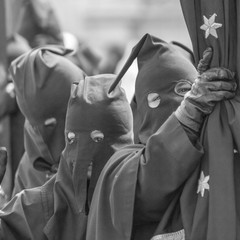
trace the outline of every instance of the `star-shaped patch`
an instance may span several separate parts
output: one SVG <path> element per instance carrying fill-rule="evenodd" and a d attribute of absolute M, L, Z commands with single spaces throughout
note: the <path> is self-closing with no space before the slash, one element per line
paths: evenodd
<path fill-rule="evenodd" d="M 204 197 L 204 195 L 205 189 L 209 190 L 210 188 L 209 184 L 208 183 L 208 182 L 210 178 L 210 176 L 204 176 L 204 174 L 202 170 L 199 181 L 198 182 L 198 186 L 197 193 L 201 193 L 201 196 Z"/>
<path fill-rule="evenodd" d="M 216 38 L 218 38 L 217 31 L 215 30 L 223 26 L 222 25 L 221 23 L 216 23 L 215 21 L 215 17 L 218 15 L 214 13 L 208 20 L 205 15 L 204 17 L 203 15 L 204 24 L 199 28 L 205 31 L 205 38 L 208 38 L 209 35 L 211 35 L 215 37 Z"/>

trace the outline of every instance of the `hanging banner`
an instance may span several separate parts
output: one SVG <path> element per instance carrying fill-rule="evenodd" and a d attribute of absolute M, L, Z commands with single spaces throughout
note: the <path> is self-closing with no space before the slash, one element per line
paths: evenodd
<path fill-rule="evenodd" d="M 202 143 L 204 147 L 205 153 L 200 166 L 194 173 L 185 185 L 181 198 L 181 209 L 183 225 L 185 230 L 185 238 L 189 240 L 211 240 L 215 239 L 220 240 L 235 240 L 240 238 L 239 230 L 240 202 L 240 192 L 239 188 L 240 174 L 240 160 L 239 156 L 240 148 L 240 96 L 239 91 L 234 99 L 218 104 L 213 112 L 208 118 L 202 131 Z M 181 0 L 182 9 L 192 42 L 196 64 L 202 57 L 203 51 L 208 47 L 212 47 L 213 51 L 213 57 L 210 67 L 224 67 L 229 69 L 234 72 L 239 85 L 239 70 L 240 64 L 239 59 L 240 55 L 239 46 L 240 48 L 239 30 L 240 24 L 239 20 L 240 12 L 238 0 Z"/>

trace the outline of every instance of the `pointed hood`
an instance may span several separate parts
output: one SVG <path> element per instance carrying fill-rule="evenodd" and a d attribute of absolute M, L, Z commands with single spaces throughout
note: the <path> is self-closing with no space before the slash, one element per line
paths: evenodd
<path fill-rule="evenodd" d="M 154 36 L 146 34 L 133 49 L 132 52 L 114 84 L 111 86 L 110 91 L 116 86 L 135 58 L 137 58 L 139 72 L 136 79 L 135 88 L 135 95 L 131 104 L 134 116 L 134 137 L 136 143 L 143 143 L 145 144 L 148 138 L 159 129 L 159 128 L 176 109 L 180 104 L 183 99 L 184 94 L 189 91 L 194 80 L 197 76 L 197 71 L 191 62 L 183 54 L 170 44 Z"/>
<path fill-rule="evenodd" d="M 62 155 L 54 186 L 54 209 L 51 217 L 46 226 L 44 231 L 49 238 L 53 237 L 59 239 L 85 239 L 86 224 L 88 211 L 95 186 L 101 171 L 108 160 L 115 151 L 133 142 L 132 117 L 131 109 L 123 89 L 118 85 L 113 92 L 108 93 L 108 89 L 115 79 L 115 75 L 107 74 L 87 77 L 79 82 L 79 84 L 73 84 L 67 112 L 65 133 L 66 137 L 66 145 Z"/>
<path fill-rule="evenodd" d="M 10 72 L 13 80 L 18 104 L 21 111 L 26 118 L 25 127 L 25 148 L 35 167 L 51 168 L 51 166 L 58 163 L 60 154 L 64 147 L 64 136 L 65 118 L 67 109 L 67 105 L 70 94 L 71 84 L 78 81 L 83 78 L 84 73 L 70 61 L 63 56 L 69 52 L 62 47 L 54 46 L 48 46 L 37 48 L 30 51 L 13 61 L 10 68 Z M 41 159 L 41 166 L 38 166 L 38 159 Z"/>
<path fill-rule="evenodd" d="M 108 74 L 110 75 L 98 75 L 90 77 L 86 77 L 84 80 L 80 81 L 78 85 L 73 85 L 67 113 L 66 125 L 65 132 L 66 130 L 67 143 L 63 155 L 66 159 L 72 173 L 73 181 L 76 194 L 79 198 L 78 201 L 81 211 L 84 211 L 83 207 L 85 203 L 85 197 L 87 174 L 90 179 L 89 192 L 90 198 L 99 175 L 106 162 L 117 149 L 131 142 L 133 134 L 132 129 L 132 115 L 131 110 L 123 89 L 119 86 L 110 93 L 108 91 L 110 85 L 117 76 Z M 68 150 L 73 149 L 70 156 Z M 73 150 L 76 155 L 72 158 Z M 89 172 L 89 165 L 92 170 Z"/>

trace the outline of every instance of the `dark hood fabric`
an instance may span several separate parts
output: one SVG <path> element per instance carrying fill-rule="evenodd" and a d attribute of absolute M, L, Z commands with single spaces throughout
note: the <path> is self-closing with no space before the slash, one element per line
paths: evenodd
<path fill-rule="evenodd" d="M 108 94 L 108 89 L 117 76 L 113 75 L 99 75 L 90 77 L 82 78 L 78 84 L 73 84 L 67 112 L 65 133 L 66 139 L 66 145 L 64 149 L 57 174 L 52 178 L 42 187 L 26 190 L 16 195 L 0 213 L 1 223 L 1 228 L 0 235 L 4 239 L 10 240 L 17 239 L 55 239 L 64 240 L 69 239 L 86 240 L 86 229 L 88 214 L 92 192 L 95 186 L 98 176 L 104 165 L 115 151 L 133 142 L 132 119 L 132 112 L 123 90 L 118 86 L 112 93 Z"/>
<path fill-rule="evenodd" d="M 179 51 L 188 59 L 194 64 L 195 64 L 194 59 L 194 54 L 192 50 L 190 48 L 183 44 L 177 41 L 171 41 L 170 44 L 172 44 L 174 48 L 175 48 Z"/>
<path fill-rule="evenodd" d="M 67 105 L 70 94 L 71 84 L 78 81 L 83 78 L 84 74 L 80 69 L 64 57 L 68 52 L 64 47 L 53 46 L 45 46 L 47 47 L 38 48 L 28 52 L 15 60 L 11 65 L 10 70 L 15 87 L 17 102 L 21 111 L 26 119 L 24 128 L 25 148 L 32 164 L 36 167 L 51 169 L 52 165 L 58 164 L 61 152 L 64 148 L 65 143 L 64 138 L 65 117 L 67 109 Z"/>
<path fill-rule="evenodd" d="M 148 138 L 157 131 L 157 130 L 176 109 L 180 104 L 186 92 L 190 90 L 193 82 L 197 76 L 197 72 L 191 61 L 183 54 L 172 45 L 156 37 L 149 34 L 145 34 L 132 50 L 130 55 L 116 79 L 110 88 L 110 93 L 121 80 L 123 76 L 136 58 L 137 58 L 138 68 L 139 69 L 135 84 L 135 94 L 131 103 L 131 107 L 134 115 L 134 137 L 135 143 L 140 143 L 145 144 Z"/>
<path fill-rule="evenodd" d="M 92 196 L 98 177 L 103 167 L 114 152 L 118 149 L 128 144 L 132 143 L 132 115 L 130 107 L 123 90 L 119 87 L 114 90 L 111 94 L 107 94 L 110 85 L 116 77 L 115 75 L 97 75 L 99 76 L 87 77 L 79 82 L 79 84 L 73 84 L 68 107 L 65 132 L 66 136 L 66 146 L 62 154 L 62 157 L 54 186 L 54 206 L 53 213 L 44 230 L 49 239 L 85 239 L 86 222 Z"/>
<path fill-rule="evenodd" d="M 175 207 L 179 210 L 178 198 L 181 192 L 183 185 L 198 165 L 203 152 L 201 147 L 193 146 L 183 127 L 176 118 L 173 112 L 180 102 L 196 76 L 195 67 L 170 45 L 155 37 L 147 34 L 139 42 L 134 48 L 130 56 L 116 80 L 111 86 L 110 92 L 118 85 L 121 77 L 128 68 L 136 56 L 138 58 L 139 72 L 136 84 L 136 105 L 134 115 L 138 129 L 134 133 L 139 135 L 143 144 L 130 145 L 116 152 L 107 163 L 100 176 L 92 199 L 87 228 L 87 240 L 103 240 L 107 239 L 122 240 L 171 239 L 181 239 L 182 228 L 181 215 L 179 211 L 174 211 Z M 157 232 L 159 224 L 164 227 L 161 232 Z M 186 88 L 176 87 L 178 84 L 186 86 Z M 167 105 L 169 101 L 169 111 Z"/>
<path fill-rule="evenodd" d="M 80 196 L 82 198 L 84 195 L 84 186 L 86 187 L 87 172 L 86 171 L 91 163 L 92 172 L 91 173 L 90 189 L 91 195 L 99 175 L 108 158 L 119 148 L 127 143 L 131 143 L 132 131 L 132 116 L 130 107 L 126 99 L 124 91 L 119 87 L 113 92 L 109 94 L 107 90 L 111 82 L 115 79 L 115 75 L 98 75 L 94 77 L 86 77 L 85 80 L 80 81 L 78 85 L 73 85 L 71 96 L 68 107 L 67 118 L 65 130 L 67 135 L 68 141 L 67 147 L 68 147 L 72 150 L 78 151 L 78 157 L 72 159 L 68 157 L 68 151 L 64 151 L 63 154 L 69 161 L 68 163 L 73 175 L 73 181 L 76 193 L 76 196 Z M 85 198 L 77 202 L 80 204 L 80 211 L 84 211 Z M 71 133 L 75 133 L 75 138 L 70 139 Z M 102 154 L 97 154 L 99 150 Z M 81 138 L 80 142 L 76 141 Z M 74 144 L 70 144 L 72 140 Z"/>
<path fill-rule="evenodd" d="M 26 0 L 22 5 L 22 13 L 20 25 L 18 31 L 18 33 L 27 39 L 31 47 L 36 47 L 41 45 L 52 44 L 59 44 L 63 45 L 63 37 L 61 31 L 61 27 L 53 7 L 48 0 Z"/>
<path fill-rule="evenodd" d="M 239 192 L 239 160 L 240 140 L 238 135 L 240 128 L 240 98 L 239 91 L 233 100 L 222 102 L 216 106 L 214 112 L 210 115 L 202 132 L 202 136 L 205 153 L 200 166 L 186 184 L 181 199 L 184 226 L 186 233 L 186 239 L 197 240 L 204 239 L 233 240 L 240 239 L 239 222 L 240 217 Z M 239 38 L 240 28 L 239 20 L 240 12 L 240 6 L 238 1 L 232 0 L 194 1 L 182 0 L 181 2 L 184 15 L 192 41 L 196 62 L 200 59 L 204 50 L 208 47 L 213 47 L 213 55 L 211 67 L 224 67 L 228 68 L 236 73 L 236 77 L 239 83 L 239 68 L 240 64 L 239 60 L 240 52 Z"/>
<path fill-rule="evenodd" d="M 183 99 L 184 94 L 189 91 L 193 82 L 197 76 L 197 71 L 191 62 L 187 59 L 170 44 L 152 35 L 146 35 L 145 41 L 138 54 L 137 59 L 139 71 L 136 79 L 135 88 L 135 95 L 131 104 L 134 115 L 134 130 L 135 142 L 145 144 L 149 137 L 158 130 L 158 129 L 175 110 Z"/>

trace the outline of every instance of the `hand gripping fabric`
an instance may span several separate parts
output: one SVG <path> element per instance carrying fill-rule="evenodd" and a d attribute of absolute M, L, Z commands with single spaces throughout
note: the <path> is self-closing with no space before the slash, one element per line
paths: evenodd
<path fill-rule="evenodd" d="M 185 229 L 186 239 L 193 240 L 209 240 L 216 239 L 221 240 L 225 239 L 232 240 L 240 239 L 238 228 L 239 224 L 238 220 L 240 215 L 239 206 L 239 174 L 239 161 L 234 158 L 239 158 L 240 144 L 239 132 L 240 130 L 240 96 L 238 91 L 237 95 L 234 99 L 217 104 L 213 112 L 206 121 L 205 126 L 202 130 L 202 141 L 205 150 L 205 154 L 198 169 L 193 174 L 191 178 L 185 184 L 182 195 L 180 199 L 183 224 Z M 204 50 L 209 47 L 213 48 L 213 55 L 210 67 L 225 67 L 236 73 L 236 77 L 239 85 L 239 72 L 240 40 L 239 35 L 240 26 L 239 22 L 240 10 L 239 2 L 235 0 L 181 0 L 182 9 L 191 38 L 196 62 L 198 62 Z"/>

